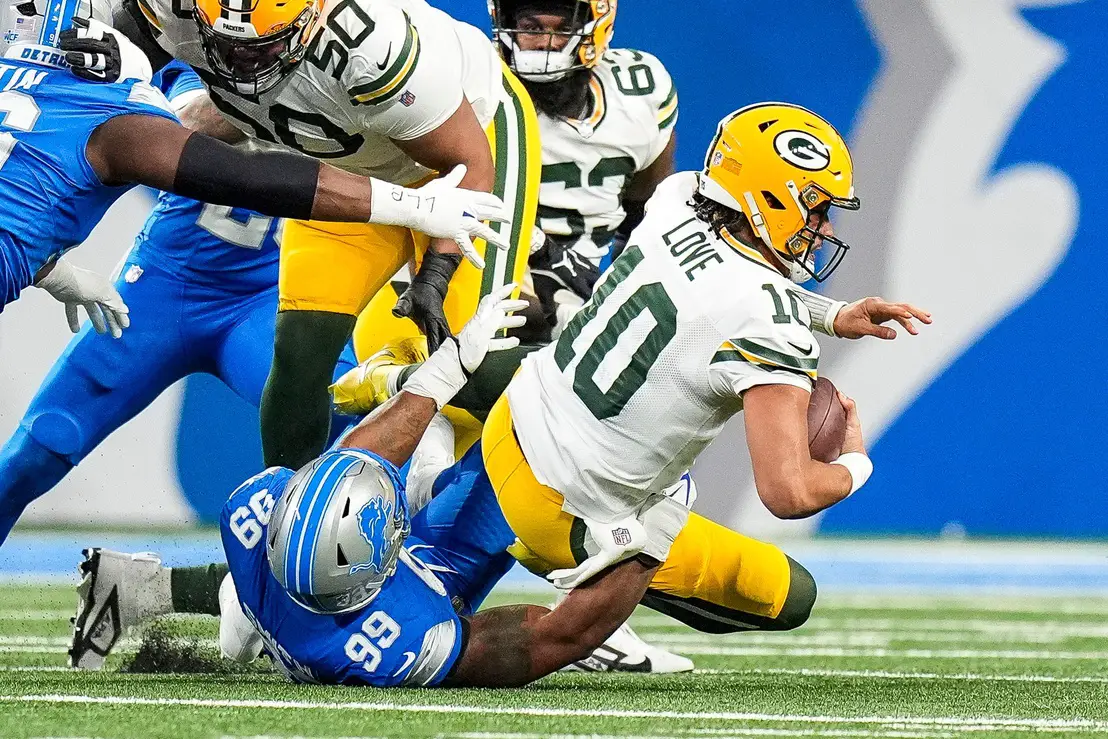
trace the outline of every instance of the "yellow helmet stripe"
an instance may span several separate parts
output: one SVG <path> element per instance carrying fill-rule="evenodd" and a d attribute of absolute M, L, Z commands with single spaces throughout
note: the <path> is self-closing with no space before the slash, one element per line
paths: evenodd
<path fill-rule="evenodd" d="M 408 21 L 406 38 L 403 46 L 395 61 L 384 73 L 381 77 L 368 84 L 356 86 L 350 90 L 351 99 L 357 104 L 379 104 L 386 101 L 403 88 L 413 74 L 419 58 L 421 47 L 418 31 L 404 15 Z"/>

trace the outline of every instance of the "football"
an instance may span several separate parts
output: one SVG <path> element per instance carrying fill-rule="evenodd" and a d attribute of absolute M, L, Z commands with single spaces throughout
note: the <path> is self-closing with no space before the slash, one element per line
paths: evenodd
<path fill-rule="evenodd" d="M 807 412 L 809 446 L 812 459 L 829 463 L 840 456 L 845 437 L 846 421 L 846 412 L 838 397 L 837 389 L 830 380 L 820 376 L 814 383 Z"/>

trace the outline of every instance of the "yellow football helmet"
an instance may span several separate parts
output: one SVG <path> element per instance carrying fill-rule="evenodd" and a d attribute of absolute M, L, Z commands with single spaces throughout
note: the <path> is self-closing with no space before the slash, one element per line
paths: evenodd
<path fill-rule="evenodd" d="M 819 234 L 832 206 L 856 211 L 861 205 L 854 193 L 852 157 L 844 140 L 829 122 L 805 108 L 785 103 L 763 103 L 746 107 L 722 119 L 707 155 L 698 187 L 701 196 L 744 214 L 757 236 L 782 259 L 794 281 L 825 280 L 838 267 L 850 246 L 836 238 Z M 817 270 L 814 253 L 825 242 L 837 247 Z M 819 216 L 815 226 L 809 222 L 812 215 Z"/>
<path fill-rule="evenodd" d="M 194 15 L 209 65 L 228 87 L 243 95 L 258 95 L 272 88 L 288 75 L 304 57 L 322 11 L 323 0 L 196 0 Z"/>
<path fill-rule="evenodd" d="M 493 35 L 502 56 L 514 72 L 525 79 L 537 82 L 546 82 L 561 79 L 573 70 L 594 67 L 610 47 L 614 29 L 617 0 L 489 0 L 488 7 L 492 19 Z M 560 15 L 566 19 L 561 28 L 554 30 L 520 22 L 525 16 L 539 14 Z M 540 48 L 533 48 L 531 44 L 519 44 L 522 36 L 547 38 L 547 43 Z M 564 46 L 555 49 L 557 38 L 565 39 Z"/>

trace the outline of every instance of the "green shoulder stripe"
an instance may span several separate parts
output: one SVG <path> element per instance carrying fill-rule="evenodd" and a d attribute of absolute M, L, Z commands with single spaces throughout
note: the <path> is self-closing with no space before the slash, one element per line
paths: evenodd
<path fill-rule="evenodd" d="M 658 106 L 660 110 L 664 110 L 674 102 L 677 96 L 676 86 L 672 86 L 669 94 L 663 103 Z"/>
<path fill-rule="evenodd" d="M 732 342 L 740 349 L 767 363 L 787 368 L 808 372 L 816 371 L 818 363 L 818 357 L 800 357 L 783 353 L 747 339 L 740 339 Z"/>
<path fill-rule="evenodd" d="M 741 362 L 767 372 L 773 372 L 778 371 L 785 372 L 812 380 L 815 370 L 807 371 L 779 365 L 772 365 L 764 363 L 752 361 L 737 350 L 729 349 L 720 349 L 711 357 L 710 364 L 729 362 Z"/>
<path fill-rule="evenodd" d="M 658 126 L 659 130 L 664 130 L 673 124 L 676 120 L 678 116 L 678 110 L 675 106 L 673 110 L 664 120 L 659 122 Z"/>
<path fill-rule="evenodd" d="M 404 44 L 394 60 L 378 79 L 366 84 L 353 87 L 349 92 L 352 100 L 356 104 L 372 105 L 382 103 L 401 91 L 414 73 L 421 51 L 421 43 L 417 29 L 412 25 L 409 16 L 405 13 L 407 28 Z"/>

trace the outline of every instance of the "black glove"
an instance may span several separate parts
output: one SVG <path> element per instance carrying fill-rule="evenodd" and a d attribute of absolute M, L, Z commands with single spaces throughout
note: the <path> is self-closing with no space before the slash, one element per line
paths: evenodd
<path fill-rule="evenodd" d="M 600 277 L 598 267 L 565 244 L 560 244 L 548 237 L 543 246 L 530 257 L 529 262 L 536 293 L 545 309 L 554 306 L 553 295 L 560 290 L 568 290 L 585 300 L 590 298 L 595 284 Z"/>
<path fill-rule="evenodd" d="M 122 55 L 118 39 L 112 33 L 104 33 L 97 29 L 91 29 L 87 19 L 76 17 L 73 21 L 73 27 L 61 32 L 59 45 L 73 73 L 83 79 L 95 82 L 114 83 L 118 81 L 122 70 Z"/>
<path fill-rule="evenodd" d="M 427 338 L 429 354 L 435 352 L 442 343 L 453 336 L 444 312 L 443 306 L 450 280 L 460 264 L 462 258 L 461 254 L 445 254 L 427 250 L 421 266 L 408 288 L 398 299 L 392 311 L 395 317 L 412 319 Z"/>

